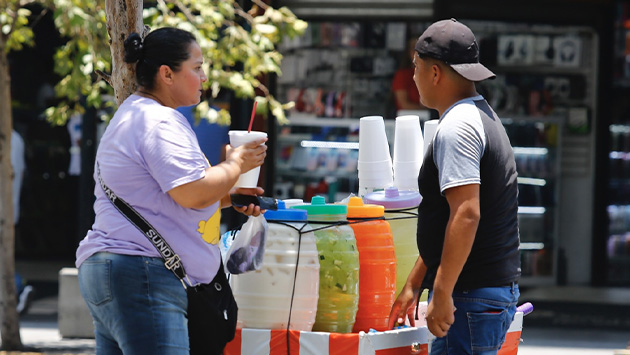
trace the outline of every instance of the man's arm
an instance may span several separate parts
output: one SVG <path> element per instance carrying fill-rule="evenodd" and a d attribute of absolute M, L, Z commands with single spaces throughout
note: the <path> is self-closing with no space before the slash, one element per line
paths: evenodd
<path fill-rule="evenodd" d="M 426 274 L 427 268 L 422 259 L 419 255 L 415 264 L 407 278 L 405 285 L 392 306 L 389 317 L 388 325 L 388 329 L 393 329 L 393 328 L 397 322 L 400 326 L 405 323 L 405 317 L 407 317 L 411 326 L 415 326 L 414 309 L 422 283 Z"/>
<path fill-rule="evenodd" d="M 444 244 L 441 260 L 434 283 L 433 296 L 427 312 L 427 323 L 430 331 L 437 337 L 444 337 L 454 321 L 454 308 L 452 294 L 454 287 L 470 253 L 475 237 L 480 217 L 479 184 L 471 184 L 446 189 L 445 195 L 450 208 L 449 220 L 446 228 Z"/>

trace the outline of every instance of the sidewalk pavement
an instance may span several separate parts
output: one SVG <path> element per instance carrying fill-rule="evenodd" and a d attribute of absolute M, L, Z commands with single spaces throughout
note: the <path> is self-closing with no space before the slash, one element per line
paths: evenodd
<path fill-rule="evenodd" d="M 62 338 L 58 330 L 57 296 L 48 296 L 33 301 L 27 313 L 20 318 L 20 330 L 22 343 L 31 354 L 71 354 L 96 355 L 94 339 L 74 339 Z M 7 355 L 12 354 L 11 352 L 0 352 L 0 355 Z M 14 353 L 26 355 L 30 353 Z"/>
<path fill-rule="evenodd" d="M 630 340 L 630 330 L 574 329 L 568 329 L 564 327 L 534 327 L 528 326 L 526 316 L 522 335 L 523 341 L 519 347 L 519 355 L 605 355 L 622 354 L 620 349 L 624 349 Z M 20 324 L 22 343 L 31 351 L 22 353 L 0 352 L 0 355 L 70 354 L 95 355 L 95 339 L 73 339 L 61 338 L 58 328 L 57 317 L 57 296 L 51 295 L 34 300 L 27 313 L 21 317 Z"/>

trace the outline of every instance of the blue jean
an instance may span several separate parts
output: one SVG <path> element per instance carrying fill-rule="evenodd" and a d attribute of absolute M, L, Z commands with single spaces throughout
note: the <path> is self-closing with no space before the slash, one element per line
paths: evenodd
<path fill-rule="evenodd" d="M 505 340 L 505 336 L 516 312 L 516 307 L 520 292 L 517 284 L 511 286 L 480 288 L 467 291 L 453 293 L 453 298 L 455 309 L 455 322 L 450 328 L 446 336 L 434 339 L 431 348 L 430 355 L 461 355 L 465 354 L 480 355 L 496 355 L 501 346 Z M 432 297 L 431 291 L 429 297 L 429 303 Z"/>
<path fill-rule="evenodd" d="M 185 289 L 177 277 L 165 267 L 162 259 L 138 256 L 132 256 L 108 253 L 97 253 L 88 258 L 79 268 L 79 286 L 93 318 L 95 327 L 96 351 L 98 355 L 123 354 L 128 355 L 161 354 L 168 355 L 189 354 L 189 346 L 186 314 L 188 301 Z"/>

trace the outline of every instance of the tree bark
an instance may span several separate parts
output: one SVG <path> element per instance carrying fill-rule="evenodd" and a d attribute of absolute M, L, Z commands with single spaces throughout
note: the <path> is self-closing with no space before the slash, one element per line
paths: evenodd
<path fill-rule="evenodd" d="M 23 350 L 19 329 L 19 320 L 17 310 L 17 292 L 15 283 L 14 248 L 14 215 L 12 199 L 13 195 L 12 187 L 13 173 L 10 154 L 11 144 L 12 120 L 9 65 L 5 49 L 6 45 L 6 37 L 0 33 L 0 319 L 2 323 L 0 327 L 0 334 L 2 342 L 1 349 L 10 350 Z"/>
<path fill-rule="evenodd" d="M 112 66 L 111 83 L 114 89 L 116 101 L 119 106 L 123 101 L 136 90 L 135 69 L 135 65 L 124 62 L 124 41 L 132 32 L 136 32 L 144 38 L 145 32 L 142 15 L 143 4 L 143 0 L 106 0 L 105 3 L 107 26 L 108 33 L 111 41 L 110 45 L 112 57 Z"/>

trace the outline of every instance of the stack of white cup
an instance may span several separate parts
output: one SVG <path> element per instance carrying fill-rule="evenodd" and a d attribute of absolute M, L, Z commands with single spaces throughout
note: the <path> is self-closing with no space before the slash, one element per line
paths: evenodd
<path fill-rule="evenodd" d="M 426 153 L 428 149 L 428 145 L 432 142 L 434 137 L 437 130 L 439 120 L 437 119 L 432 119 L 434 120 L 425 121 L 424 126 L 424 151 L 426 155 Z"/>
<path fill-rule="evenodd" d="M 359 182 L 359 197 L 363 197 L 367 193 L 377 190 L 382 190 L 387 187 L 392 186 L 393 182 L 392 162 L 383 118 L 382 116 L 367 116 L 360 119 L 359 140 L 358 174 Z"/>
<path fill-rule="evenodd" d="M 405 115 L 396 118 L 394 148 L 393 168 L 394 176 L 394 186 L 400 190 L 411 190 L 418 191 L 418 176 L 423 160 L 424 145 L 419 116 L 415 115 Z"/>

